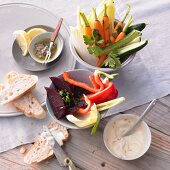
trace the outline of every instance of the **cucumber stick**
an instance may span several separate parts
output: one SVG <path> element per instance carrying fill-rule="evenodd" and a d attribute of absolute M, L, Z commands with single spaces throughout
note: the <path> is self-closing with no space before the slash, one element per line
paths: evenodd
<path fill-rule="evenodd" d="M 101 103 L 102 104 L 97 104 L 97 109 L 99 112 L 110 108 L 115 106 L 125 101 L 125 98 L 123 97 L 119 97 L 121 98 L 114 99 L 107 102 Z"/>
<path fill-rule="evenodd" d="M 128 56 L 140 50 L 148 44 L 148 40 L 144 40 L 146 41 L 143 41 L 131 44 L 125 47 L 118 49 L 118 56 L 121 57 Z"/>
<path fill-rule="evenodd" d="M 118 53 L 118 57 L 120 58 L 121 62 L 125 61 L 127 58 L 128 57 L 133 54 L 145 47 L 148 43 L 148 40 L 144 40 L 146 41 L 143 41 L 129 45 L 125 47 L 121 48 L 117 51 Z"/>
<path fill-rule="evenodd" d="M 145 28 L 147 24 L 145 23 L 138 23 L 140 24 L 133 25 L 127 28 L 129 29 L 126 30 L 126 34 L 129 34 L 132 30 L 136 29 L 135 30 L 141 31 Z"/>
<path fill-rule="evenodd" d="M 130 42 L 136 38 L 136 37 L 140 36 L 141 32 L 140 34 L 140 31 L 134 30 L 132 30 L 129 34 L 119 41 L 115 43 L 112 45 L 108 46 L 104 48 L 103 47 L 103 52 L 101 54 L 105 53 L 106 54 L 110 53 L 111 51 L 116 50 L 125 46 L 126 46 L 126 44 Z"/>
<path fill-rule="evenodd" d="M 137 37 L 133 40 L 126 45 L 131 45 L 131 44 L 140 42 L 141 40 L 141 36 Z"/>

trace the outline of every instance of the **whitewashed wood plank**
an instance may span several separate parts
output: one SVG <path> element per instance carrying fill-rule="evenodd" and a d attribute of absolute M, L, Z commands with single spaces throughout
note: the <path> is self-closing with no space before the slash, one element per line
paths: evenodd
<path fill-rule="evenodd" d="M 152 109 L 145 119 L 149 126 L 150 126 L 168 135 L 170 135 L 170 107 L 168 101 L 169 103 L 169 99 L 170 100 L 168 96 L 168 100 L 161 100 L 161 102 L 158 101 L 154 108 Z M 145 104 L 145 105 L 140 106 L 124 112 L 125 113 L 129 114 L 133 114 L 140 115 L 145 109 L 148 105 L 149 104 Z"/>
<path fill-rule="evenodd" d="M 148 152 L 142 157 L 136 160 L 132 161 L 123 161 L 113 157 L 107 150 L 104 145 L 102 137 L 102 132 L 105 125 L 107 121 L 102 121 L 98 132 L 96 136 L 90 136 L 90 129 L 84 130 L 70 130 L 70 140 L 66 144 L 64 148 L 76 163 L 80 169 L 85 170 L 125 170 L 123 169 L 130 170 L 139 170 L 137 169 L 146 170 L 170 170 L 170 137 L 154 129 L 151 129 L 153 138 L 152 139 L 152 144 Z M 8 168 L 9 167 L 15 167 L 15 169 L 26 169 L 30 170 L 32 168 L 36 170 L 42 169 L 44 170 L 48 169 L 52 170 L 55 169 L 60 170 L 59 164 L 55 158 L 53 158 L 47 162 L 44 162 L 40 164 L 31 165 L 25 165 L 23 162 L 23 155 L 19 153 L 19 147 L 8 152 L 1 154 L 0 159 L 0 167 Z"/>

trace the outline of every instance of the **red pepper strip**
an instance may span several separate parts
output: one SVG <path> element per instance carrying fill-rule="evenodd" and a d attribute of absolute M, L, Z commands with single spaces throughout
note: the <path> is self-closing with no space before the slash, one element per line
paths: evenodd
<path fill-rule="evenodd" d="M 110 82 L 106 85 L 108 86 L 103 90 L 94 94 L 87 95 L 88 99 L 97 104 L 105 102 L 116 98 L 118 94 L 118 91 L 117 90 L 112 82 Z"/>
<path fill-rule="evenodd" d="M 82 82 L 77 81 L 72 79 L 67 72 L 64 72 L 63 75 L 64 80 L 70 84 L 76 86 L 80 87 L 87 90 L 88 91 L 92 93 L 95 93 L 99 90 L 95 89 L 87 84 Z"/>
<path fill-rule="evenodd" d="M 90 75 L 89 78 L 91 82 L 92 83 L 94 88 L 97 89 L 101 88 L 100 87 L 96 82 L 94 76 L 95 75 Z"/>
<path fill-rule="evenodd" d="M 96 74 L 94 75 L 95 81 L 100 87 L 99 89 L 101 89 L 98 91 L 102 91 L 105 87 L 101 80 L 100 76 L 98 75 L 100 74 Z"/>
<path fill-rule="evenodd" d="M 87 104 L 87 107 L 85 108 L 79 108 L 78 111 L 77 109 L 78 113 L 83 114 L 89 114 L 90 111 L 93 104 L 93 102 L 89 100 L 85 95 L 84 97 Z"/>

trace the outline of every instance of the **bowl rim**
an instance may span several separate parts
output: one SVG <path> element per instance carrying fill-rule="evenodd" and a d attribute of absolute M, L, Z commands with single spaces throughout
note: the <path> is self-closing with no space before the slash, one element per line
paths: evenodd
<path fill-rule="evenodd" d="M 33 48 L 36 42 L 37 42 L 36 40 L 40 38 L 42 36 L 46 34 L 46 35 L 50 35 L 50 37 L 53 32 L 47 32 L 49 31 L 42 33 L 34 37 L 31 41 L 28 48 L 29 53 L 32 59 L 33 59 L 37 62 L 43 64 L 43 61 L 42 61 L 38 59 L 37 58 L 34 54 L 33 52 Z M 60 45 L 57 45 L 57 50 L 54 57 L 50 60 L 46 63 L 49 63 L 57 59 L 60 55 L 63 49 L 64 45 L 64 40 L 61 34 L 59 33 L 55 41 L 57 44 L 59 43 Z M 37 40 L 40 41 L 42 40 Z"/>
<path fill-rule="evenodd" d="M 122 118 L 120 117 L 126 116 L 138 118 L 140 117 L 138 115 L 130 114 L 119 114 L 114 116 L 107 122 L 107 123 L 104 129 L 103 136 L 103 138 L 104 144 L 107 149 L 111 154 L 112 155 L 117 158 L 123 160 L 133 160 L 137 159 L 141 157 L 147 152 L 151 145 L 152 139 L 151 131 L 149 127 L 145 121 L 143 121 L 141 122 L 147 131 L 148 137 L 147 135 L 148 139 L 148 142 L 145 149 L 137 156 L 133 158 L 121 158 L 114 154 L 110 149 L 107 142 L 106 141 L 106 135 L 108 128 L 109 130 L 109 125 L 117 118 Z"/>
<path fill-rule="evenodd" d="M 83 60 L 79 55 L 76 50 L 72 42 L 72 40 L 71 35 L 69 41 L 69 46 L 72 54 L 78 62 L 84 66 L 89 69 L 96 70 L 100 70 L 106 72 L 113 72 L 121 69 L 130 63 L 135 57 L 136 53 L 132 54 L 122 63 L 121 68 L 116 69 L 108 68 L 101 68 L 91 65 Z"/>

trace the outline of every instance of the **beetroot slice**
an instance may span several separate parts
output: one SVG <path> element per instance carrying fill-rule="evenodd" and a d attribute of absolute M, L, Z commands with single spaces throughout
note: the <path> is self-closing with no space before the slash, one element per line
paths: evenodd
<path fill-rule="evenodd" d="M 57 90 L 65 90 L 70 93 L 71 96 L 73 96 L 73 93 L 71 87 L 68 83 L 64 81 L 65 80 L 57 77 L 50 77 L 51 80 Z"/>
<path fill-rule="evenodd" d="M 47 92 L 47 95 L 48 99 L 53 111 L 56 118 L 59 119 L 65 116 L 66 114 L 66 108 L 64 103 L 61 97 L 58 92 L 54 89 L 53 89 L 46 87 L 45 88 Z"/>

